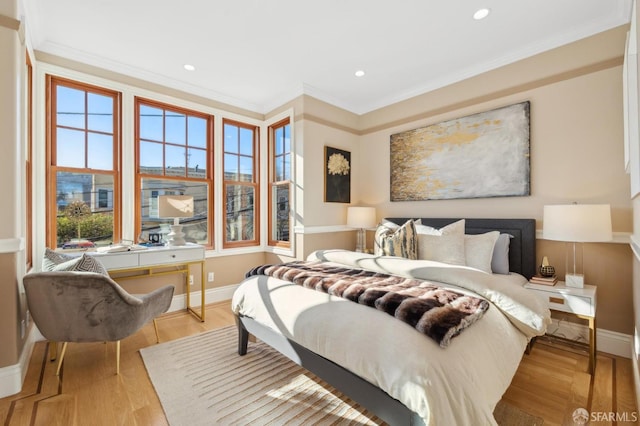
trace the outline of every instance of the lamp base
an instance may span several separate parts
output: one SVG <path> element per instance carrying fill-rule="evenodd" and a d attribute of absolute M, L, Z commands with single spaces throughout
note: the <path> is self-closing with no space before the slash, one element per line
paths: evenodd
<path fill-rule="evenodd" d="M 168 242 L 167 240 L 169 246 L 184 246 L 186 243 L 185 239 L 183 238 L 185 234 L 182 231 L 182 225 L 178 225 L 174 224 L 175 225 L 170 225 L 171 231 L 168 235 L 167 233 Z"/>
<path fill-rule="evenodd" d="M 357 242 L 355 251 L 363 253 L 366 252 L 366 245 L 365 241 L 366 241 L 365 229 L 361 228 L 360 227 L 357 231 Z"/>
<path fill-rule="evenodd" d="M 580 288 L 584 288 L 584 276 L 580 274 L 566 274 L 565 277 L 565 284 L 567 287 Z"/>

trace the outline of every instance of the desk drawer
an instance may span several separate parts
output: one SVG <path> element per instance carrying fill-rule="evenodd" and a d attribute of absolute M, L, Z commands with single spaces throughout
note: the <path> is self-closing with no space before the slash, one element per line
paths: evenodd
<path fill-rule="evenodd" d="M 144 266 L 165 264 L 189 262 L 194 261 L 199 261 L 204 259 L 204 249 L 200 247 L 195 248 L 168 250 L 143 252 L 139 253 L 139 265 Z"/>
<path fill-rule="evenodd" d="M 549 308 L 554 310 L 588 316 L 595 316 L 595 310 L 592 301 L 589 297 L 552 292 L 540 291 L 535 292 L 541 295 L 548 304 Z"/>
<path fill-rule="evenodd" d="M 104 265 L 107 270 L 114 270 L 121 269 L 134 268 L 138 266 L 138 257 L 137 253 L 127 252 L 121 254 L 115 253 L 94 255 L 97 260 Z"/>

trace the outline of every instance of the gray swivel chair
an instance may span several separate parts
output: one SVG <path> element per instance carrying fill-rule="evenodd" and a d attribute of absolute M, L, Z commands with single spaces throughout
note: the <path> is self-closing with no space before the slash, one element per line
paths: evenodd
<path fill-rule="evenodd" d="M 116 353 L 116 374 L 119 374 L 120 354 L 120 340 L 133 334 L 153 319 L 157 339 L 159 343 L 158 327 L 155 318 L 168 310 L 173 296 L 174 286 L 165 286 L 145 295 L 131 295 L 109 277 L 100 273 L 86 272 L 40 272 L 25 275 L 23 280 L 28 306 L 35 323 L 44 337 L 53 342 L 64 342 L 55 375 L 59 374 L 68 342 L 100 342 L 115 341 L 117 346 Z"/>

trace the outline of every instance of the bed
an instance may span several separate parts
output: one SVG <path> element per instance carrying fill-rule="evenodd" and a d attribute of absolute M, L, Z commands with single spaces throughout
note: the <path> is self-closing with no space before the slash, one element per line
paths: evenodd
<path fill-rule="evenodd" d="M 381 273 L 427 281 L 460 294 L 488 301 L 488 308 L 478 320 L 453 336 L 447 348 L 384 312 L 292 283 L 288 280 L 259 274 L 245 278 L 234 294 L 231 307 L 236 315 L 239 336 L 238 351 L 241 356 L 247 352 L 250 333 L 329 383 L 391 425 L 478 424 L 495 424 L 493 410 L 510 383 L 531 338 L 544 333 L 550 321 L 548 309 L 542 301 L 526 292 L 522 286 L 535 272 L 535 221 L 531 219 L 464 219 L 464 233 L 470 235 L 498 231 L 509 236 L 508 274 L 491 274 L 463 266 L 450 265 L 428 260 L 408 260 L 391 256 L 381 256 L 338 250 L 317 251 L 306 259 L 313 263 Z M 421 218 L 421 223 L 437 230 L 460 220 Z M 399 225 L 406 223 L 409 218 L 392 218 L 387 220 Z"/>

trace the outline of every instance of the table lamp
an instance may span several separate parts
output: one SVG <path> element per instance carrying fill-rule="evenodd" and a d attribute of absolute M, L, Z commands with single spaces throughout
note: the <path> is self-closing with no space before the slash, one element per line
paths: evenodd
<path fill-rule="evenodd" d="M 565 284 L 570 287 L 584 288 L 584 276 L 576 269 L 577 257 L 577 243 L 594 242 L 604 242 L 612 240 L 611 212 L 609 204 L 570 204 L 568 205 L 550 205 L 544 206 L 543 223 L 543 239 L 568 242 L 572 244 L 572 270 L 569 274 L 569 264 L 566 269 Z"/>
<path fill-rule="evenodd" d="M 366 248 L 366 240 L 365 229 L 375 227 L 376 225 L 376 212 L 374 207 L 348 207 L 347 214 L 347 226 L 358 229 L 357 234 L 357 239 L 356 252 L 365 252 Z"/>
<path fill-rule="evenodd" d="M 168 239 L 168 244 L 171 246 L 181 246 L 186 244 L 182 230 L 182 225 L 179 224 L 179 218 L 189 217 L 193 217 L 194 205 L 194 200 L 192 196 L 182 195 L 162 195 L 158 197 L 158 218 L 174 218 L 174 224 L 170 226 L 171 232 L 167 235 Z"/>

